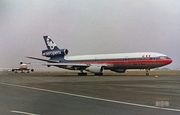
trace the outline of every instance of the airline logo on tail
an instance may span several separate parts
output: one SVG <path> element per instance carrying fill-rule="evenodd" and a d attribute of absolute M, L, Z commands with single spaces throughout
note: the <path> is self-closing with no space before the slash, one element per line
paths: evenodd
<path fill-rule="evenodd" d="M 47 45 L 51 50 L 55 50 L 54 49 L 56 45 L 49 37 L 48 35 L 48 38 L 46 40 Z"/>

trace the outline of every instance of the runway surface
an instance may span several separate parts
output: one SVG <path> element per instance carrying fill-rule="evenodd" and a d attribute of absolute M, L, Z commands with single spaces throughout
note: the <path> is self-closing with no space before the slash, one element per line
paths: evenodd
<path fill-rule="evenodd" d="M 21 74 L 20 73 L 16 74 L 8 72 L 0 72 L 0 114 L 5 115 L 71 115 L 113 115 L 169 115 L 180 115 L 180 92 L 179 88 L 180 78 L 178 75 L 164 75 L 156 77 L 152 76 L 147 77 L 145 76 L 116 76 L 118 75 L 112 76 L 107 75 L 105 76 L 92 76 L 80 77 L 71 74 L 65 75 L 50 73 L 33 73 L 29 74 L 25 73 Z"/>

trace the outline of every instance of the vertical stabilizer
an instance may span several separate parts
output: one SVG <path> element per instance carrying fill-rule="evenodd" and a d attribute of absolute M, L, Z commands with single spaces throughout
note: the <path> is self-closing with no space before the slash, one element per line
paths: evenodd
<path fill-rule="evenodd" d="M 43 36 L 44 40 L 48 50 L 55 50 L 59 49 L 55 43 L 56 42 L 53 42 L 49 36 Z"/>
<path fill-rule="evenodd" d="M 47 49 L 46 50 L 42 50 L 42 56 L 50 57 L 51 59 L 56 60 L 60 60 L 64 59 L 64 56 L 68 54 L 68 50 L 66 49 L 59 49 L 55 43 L 56 42 L 53 42 L 51 38 L 48 36 L 43 36 L 45 43 L 47 47 Z"/>

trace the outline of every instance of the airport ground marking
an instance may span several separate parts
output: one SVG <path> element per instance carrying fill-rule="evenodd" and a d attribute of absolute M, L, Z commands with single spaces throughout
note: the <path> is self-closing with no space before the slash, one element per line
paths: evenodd
<path fill-rule="evenodd" d="M 67 95 L 71 96 L 84 98 L 88 99 L 92 99 L 95 100 L 108 102 L 122 104 L 134 106 L 141 107 L 149 108 L 154 109 L 165 110 L 169 111 L 173 111 L 180 112 L 180 109 L 166 108 L 159 107 L 155 106 L 144 105 L 140 104 L 132 103 L 120 101 L 118 101 L 107 99 L 93 97 L 87 96 L 76 94 L 69 93 L 65 92 L 61 92 L 52 90 L 44 89 L 32 87 L 20 85 L 12 84 L 0 82 L 0 84 L 11 86 L 24 88 L 29 89 L 41 91 L 54 93 L 59 94 Z M 36 115 L 38 114 L 33 114 Z"/>
<path fill-rule="evenodd" d="M 18 111 L 12 110 L 11 113 L 16 113 L 26 115 L 40 115 L 38 114 L 31 113 L 20 111 Z"/>

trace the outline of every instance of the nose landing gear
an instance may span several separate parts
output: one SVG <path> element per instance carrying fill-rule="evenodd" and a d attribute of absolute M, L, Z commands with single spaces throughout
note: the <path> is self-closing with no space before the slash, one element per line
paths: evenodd
<path fill-rule="evenodd" d="M 146 71 L 146 76 L 149 76 L 149 73 L 150 69 L 145 69 Z"/>

